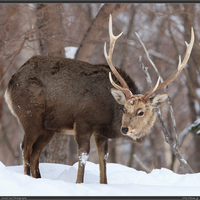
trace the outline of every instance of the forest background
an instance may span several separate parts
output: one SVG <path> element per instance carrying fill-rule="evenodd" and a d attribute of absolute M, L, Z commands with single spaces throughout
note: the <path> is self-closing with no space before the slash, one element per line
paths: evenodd
<path fill-rule="evenodd" d="M 20 147 L 23 137 L 23 131 L 17 120 L 9 111 L 3 96 L 10 78 L 28 59 L 35 55 L 61 56 L 89 62 L 93 64 L 106 63 L 103 53 L 103 47 L 105 42 L 109 43 L 108 24 L 109 13 L 113 15 L 113 31 L 116 36 L 123 30 L 123 34 L 117 42 L 114 52 L 113 61 L 116 67 L 121 67 L 133 78 L 142 94 L 149 90 L 148 85 L 139 59 L 142 55 L 142 64 L 147 67 L 154 85 L 158 77 L 147 57 L 141 44 L 135 34 L 136 31 L 144 43 L 151 58 L 164 80 L 171 76 L 175 71 L 178 65 L 178 55 L 184 56 L 186 47 L 184 41 L 190 42 L 191 28 L 194 26 L 195 42 L 190 59 L 180 76 L 168 86 L 168 92 L 174 112 L 174 118 L 176 122 L 176 128 L 171 119 L 169 104 L 165 103 L 161 109 L 163 119 L 172 139 L 177 141 L 182 155 L 194 172 L 200 172 L 200 141 L 199 130 L 200 104 L 200 51 L 199 47 L 200 27 L 200 4 L 181 4 L 169 4 L 165 3 L 159 4 L 142 4 L 138 3 L 128 4 L 101 4 L 97 3 L 91 4 L 82 3 L 78 4 L 1 4 L 0 5 L 0 128 L 0 161 L 7 165 L 22 165 L 22 155 Z M 149 172 L 153 169 L 165 167 L 177 173 L 186 173 L 185 169 L 174 155 L 163 133 L 159 120 L 157 120 L 147 140 L 142 144 L 137 144 L 121 139 L 109 140 L 109 155 L 108 162 L 117 163 Z M 71 165 L 77 161 L 77 147 L 73 136 L 69 136 L 56 134 L 42 152 L 40 162 L 61 163 Z M 89 161 L 98 163 L 97 153 L 93 138 L 92 137 Z M 173 134 L 174 130 L 178 135 Z"/>

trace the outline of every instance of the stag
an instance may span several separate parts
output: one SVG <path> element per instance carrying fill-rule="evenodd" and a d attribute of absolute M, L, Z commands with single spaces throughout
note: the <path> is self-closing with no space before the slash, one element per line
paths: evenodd
<path fill-rule="evenodd" d="M 62 133 L 72 129 L 78 148 L 79 163 L 76 183 L 82 183 L 84 179 L 84 171 L 90 148 L 90 138 L 93 133 L 99 158 L 100 174 L 100 183 L 107 184 L 106 167 L 106 161 L 108 154 L 108 139 L 121 137 L 138 142 L 143 141 L 148 135 L 155 121 L 156 117 L 155 108 L 161 106 L 167 98 L 167 94 L 162 94 L 154 95 L 154 93 L 167 85 L 175 79 L 182 70 L 189 58 L 194 42 L 194 35 L 192 30 L 191 42 L 187 47 L 185 58 L 182 63 L 180 57 L 177 71 L 174 75 L 159 85 L 159 78 L 155 87 L 143 95 L 139 93 L 136 85 L 128 75 L 121 69 L 116 70 L 112 62 L 112 56 L 115 43 L 122 33 L 114 37 L 112 30 L 112 20 L 110 15 L 109 24 L 110 46 L 108 56 L 106 50 L 106 43 L 105 45 L 104 52 L 108 65 L 99 64 L 95 65 L 77 60 L 58 57 L 42 56 L 35 56 L 31 58 L 14 74 L 9 82 L 8 87 L 5 93 L 5 98 L 9 108 L 15 117 L 16 116 L 24 131 L 24 136 L 22 144 L 24 171 L 25 175 L 31 175 L 35 178 L 40 178 L 41 176 L 39 169 L 39 157 L 42 150 L 49 142 L 55 133 Z"/>

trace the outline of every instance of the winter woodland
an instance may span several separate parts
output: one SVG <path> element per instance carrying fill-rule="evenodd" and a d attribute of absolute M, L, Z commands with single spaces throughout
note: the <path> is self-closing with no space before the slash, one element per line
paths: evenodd
<path fill-rule="evenodd" d="M 148 59 L 143 47 L 135 33 L 137 33 L 145 46 L 153 63 L 164 80 L 173 74 L 178 65 L 178 56 L 184 57 L 186 47 L 184 41 L 190 42 L 191 28 L 194 27 L 195 41 L 189 61 L 177 79 L 168 86 L 167 91 L 171 101 L 161 107 L 162 116 L 171 144 L 166 142 L 166 136 L 163 132 L 163 128 L 158 118 L 149 136 L 143 144 L 137 144 L 123 139 L 109 140 L 109 152 L 108 163 L 116 163 L 139 170 L 147 172 L 157 169 L 165 168 L 179 174 L 185 174 L 189 171 L 181 164 L 180 160 L 187 162 L 188 166 L 196 173 L 200 172 L 200 72 L 200 50 L 199 46 L 200 18 L 200 5 L 187 3 L 169 4 L 165 3 L 159 4 L 101 4 L 97 3 L 91 4 L 82 3 L 78 4 L 65 4 L 1 4 L 0 9 L 0 103 L 0 161 L 7 166 L 22 165 L 22 156 L 20 146 L 23 136 L 23 131 L 15 117 L 10 113 L 3 97 L 9 80 L 21 65 L 34 55 L 60 56 L 89 62 L 93 64 L 106 63 L 103 52 L 104 43 L 109 42 L 108 25 L 109 14 L 112 13 L 113 19 L 113 31 L 115 35 L 124 32 L 116 44 L 113 56 L 113 61 L 116 67 L 121 67 L 129 74 L 136 83 L 141 93 L 145 93 L 149 89 L 145 74 L 141 66 L 147 67 L 154 86 L 159 77 Z M 78 160 L 76 143 L 73 136 L 56 135 L 41 153 L 40 163 L 58 163 L 72 165 Z M 88 160 L 93 163 L 97 164 L 98 160 L 96 148 L 92 137 L 91 142 L 91 148 Z M 174 144 L 178 150 L 178 155 L 183 156 L 178 159 L 173 150 Z"/>

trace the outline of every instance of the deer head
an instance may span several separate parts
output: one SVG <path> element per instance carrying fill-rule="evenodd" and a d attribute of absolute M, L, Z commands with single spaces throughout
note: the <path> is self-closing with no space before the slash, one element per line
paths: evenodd
<path fill-rule="evenodd" d="M 120 82 L 121 86 L 118 85 L 113 81 L 111 73 L 109 73 L 109 77 L 111 84 L 115 87 L 111 89 L 111 93 L 115 99 L 118 103 L 124 106 L 124 111 L 122 119 L 122 123 L 121 130 L 122 134 L 125 134 L 135 140 L 138 140 L 145 137 L 149 132 L 154 123 L 156 118 L 156 114 L 154 110 L 162 105 L 169 96 L 166 94 L 162 94 L 154 95 L 157 91 L 163 88 L 173 81 L 180 73 L 186 64 L 190 56 L 193 47 L 194 41 L 194 33 L 192 28 L 191 31 L 191 40 L 189 45 L 185 42 L 187 47 L 185 57 L 181 63 L 181 58 L 179 55 L 179 62 L 178 67 L 175 74 L 159 85 L 160 79 L 159 77 L 158 80 L 154 88 L 153 88 L 145 94 L 132 94 L 126 82 L 120 75 L 114 66 L 112 62 L 112 56 L 115 43 L 117 39 L 121 36 L 123 32 L 116 36 L 113 35 L 112 26 L 112 18 L 110 14 L 109 22 L 109 26 L 110 44 L 109 53 L 107 56 L 106 46 L 105 42 L 104 49 L 104 54 L 110 68 L 113 73 L 118 80 Z"/>

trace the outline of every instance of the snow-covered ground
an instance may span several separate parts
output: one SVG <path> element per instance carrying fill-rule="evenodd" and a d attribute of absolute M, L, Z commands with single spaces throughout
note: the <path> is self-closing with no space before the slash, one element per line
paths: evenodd
<path fill-rule="evenodd" d="M 76 163 L 72 166 L 57 164 L 41 163 L 40 166 L 42 177 L 41 179 L 35 179 L 23 174 L 23 166 L 7 166 L 7 167 L 0 162 L 0 196 L 78 196 L 200 196 L 200 173 L 180 175 L 176 174 L 169 170 L 164 168 L 154 170 L 148 174 L 142 171 L 138 171 L 132 168 L 131 168 L 118 164 L 107 163 L 108 185 L 99 184 L 99 165 L 89 162 L 86 163 L 85 180 L 84 184 L 75 184 L 78 165 L 78 163 Z"/>

